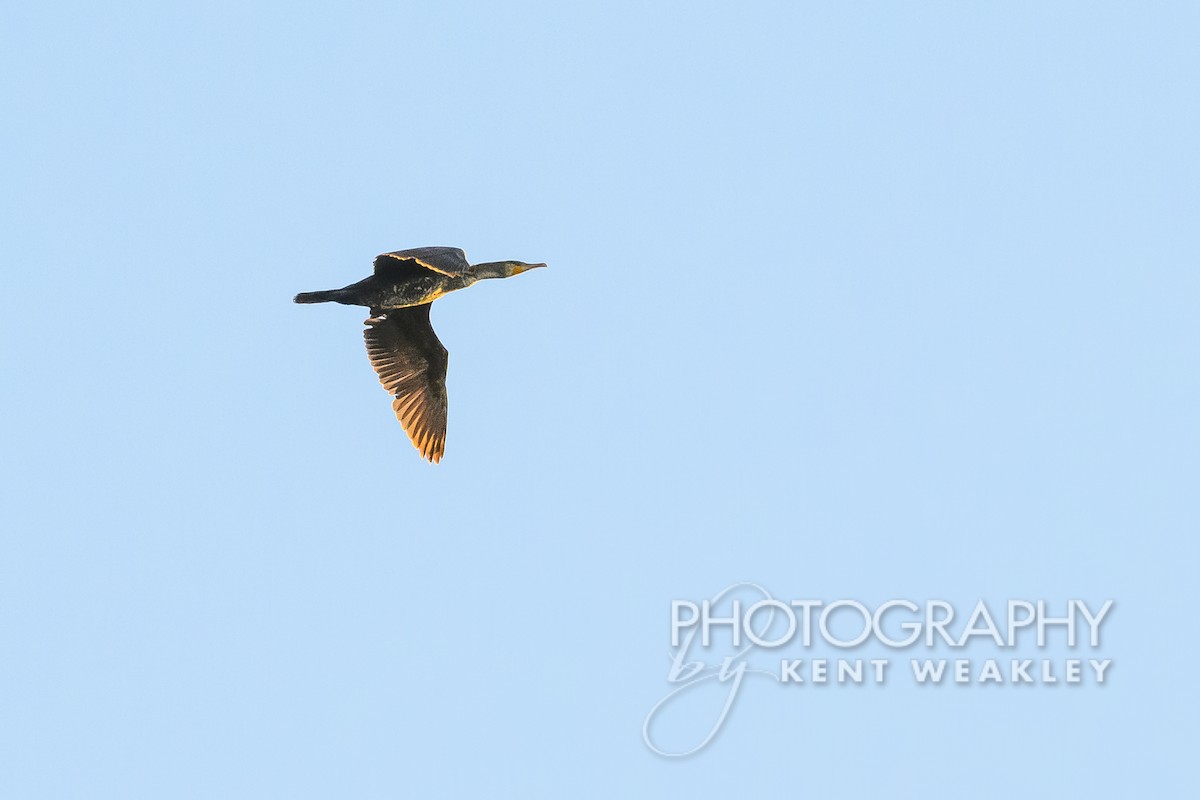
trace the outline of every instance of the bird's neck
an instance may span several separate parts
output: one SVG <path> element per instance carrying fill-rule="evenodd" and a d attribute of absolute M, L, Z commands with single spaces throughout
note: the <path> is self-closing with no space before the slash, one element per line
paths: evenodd
<path fill-rule="evenodd" d="M 478 280 L 494 278 L 502 278 L 507 276 L 507 268 L 505 262 L 483 262 L 472 266 L 469 273 L 473 280 Z"/>

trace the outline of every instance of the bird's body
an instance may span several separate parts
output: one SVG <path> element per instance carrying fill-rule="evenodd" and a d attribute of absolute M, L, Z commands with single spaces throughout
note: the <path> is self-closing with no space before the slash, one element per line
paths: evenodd
<path fill-rule="evenodd" d="M 480 273 L 493 264 L 469 265 L 462 251 L 454 248 L 420 248 L 383 254 L 375 258 L 375 273 L 363 280 L 340 289 L 322 292 L 302 293 L 296 296 L 297 303 L 336 302 L 384 310 L 392 310 L 430 303 L 448 293 L 469 286 L 483 277 L 500 277 Z M 496 262 L 500 264 L 521 262 Z"/>
<path fill-rule="evenodd" d="M 374 275 L 341 289 L 297 294 L 296 303 L 334 302 L 371 308 L 364 335 L 369 356 L 383 386 L 394 395 L 393 410 L 423 457 L 437 463 L 444 453 L 447 409 L 445 382 L 448 353 L 435 335 L 429 320 L 430 303 L 446 294 L 467 287 L 481 279 L 507 277 L 543 265 L 514 261 L 492 262 L 469 265 L 462 250 L 455 248 L 427 247 L 382 254 L 376 258 Z"/>
<path fill-rule="evenodd" d="M 341 289 L 324 292 L 302 293 L 297 301 L 301 303 L 333 301 L 349 305 L 358 305 L 385 310 L 392 310 L 430 303 L 444 295 L 471 284 L 465 278 L 430 274 L 415 274 L 402 276 L 373 276 Z"/>

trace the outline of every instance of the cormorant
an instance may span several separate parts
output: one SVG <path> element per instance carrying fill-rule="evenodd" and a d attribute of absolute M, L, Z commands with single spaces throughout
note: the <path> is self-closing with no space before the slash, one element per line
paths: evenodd
<path fill-rule="evenodd" d="M 374 261 L 374 275 L 341 289 L 296 294 L 295 303 L 335 302 L 371 308 L 364 333 L 369 358 L 384 388 L 394 396 L 392 409 L 421 456 L 436 464 L 444 455 L 447 420 L 447 395 L 445 385 L 448 353 L 435 334 L 430 321 L 430 304 L 442 296 L 487 278 L 505 278 L 547 264 L 516 261 L 491 262 L 469 265 L 462 249 L 445 247 L 425 247 L 380 254 Z"/>

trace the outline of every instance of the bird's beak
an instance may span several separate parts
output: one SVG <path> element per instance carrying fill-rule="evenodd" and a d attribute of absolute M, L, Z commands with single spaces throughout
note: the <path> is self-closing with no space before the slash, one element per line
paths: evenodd
<path fill-rule="evenodd" d="M 533 264 L 525 264 L 520 266 L 515 274 L 519 274 L 526 271 L 536 268 L 546 267 L 548 265 L 544 263 L 537 263 Z"/>

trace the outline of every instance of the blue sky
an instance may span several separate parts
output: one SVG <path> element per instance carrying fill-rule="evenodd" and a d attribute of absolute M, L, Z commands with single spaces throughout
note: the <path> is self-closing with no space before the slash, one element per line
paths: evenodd
<path fill-rule="evenodd" d="M 1197 10 L 1189 4 L 614 3 L 220 4 L 28 4 L 6 7 L 0 29 L 4 275 L 0 444 L 0 792 L 9 797 L 594 797 L 798 792 L 895 797 L 1119 796 L 1194 792 L 1196 488 L 1200 277 Z M 969 610 L 978 598 L 1116 599 L 1104 649 L 1116 663 L 1107 687 L 919 691 L 902 683 L 876 689 L 746 693 L 713 745 L 687 760 L 655 757 L 640 738 L 644 715 L 667 691 L 670 601 L 708 598 L 736 581 L 756 581 L 780 597 L 948 599 Z M 431 316 L 450 354 L 448 454 L 437 468 L 421 462 L 396 423 L 363 352 L 360 308 L 292 305 L 295 292 L 336 287 L 364 277 L 376 252 L 425 245 L 461 245 L 473 260 L 547 261 L 552 267 L 439 300 Z"/>

